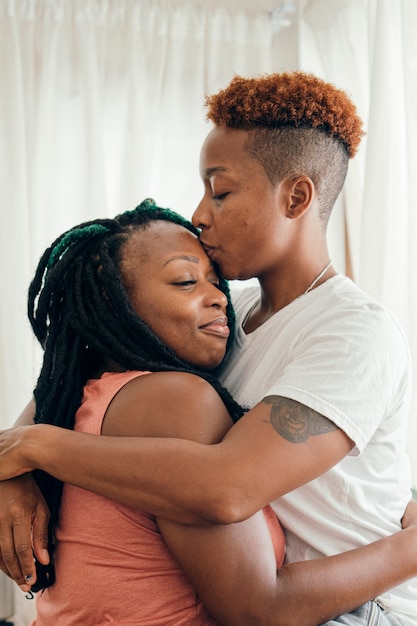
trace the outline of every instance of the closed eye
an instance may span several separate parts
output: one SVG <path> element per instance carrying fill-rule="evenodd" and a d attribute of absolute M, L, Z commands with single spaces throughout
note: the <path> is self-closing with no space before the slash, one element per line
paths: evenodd
<path fill-rule="evenodd" d="M 179 286 L 190 286 L 196 284 L 197 281 L 193 279 L 190 279 L 190 280 L 175 282 L 172 284 Z"/>
<path fill-rule="evenodd" d="M 229 193 L 230 192 L 226 192 L 224 193 L 213 195 L 213 199 L 217 201 L 217 200 L 221 200 L 225 198 Z"/>

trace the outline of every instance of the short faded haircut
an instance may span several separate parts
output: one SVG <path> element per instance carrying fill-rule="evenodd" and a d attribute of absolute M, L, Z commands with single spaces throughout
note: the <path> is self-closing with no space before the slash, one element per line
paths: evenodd
<path fill-rule="evenodd" d="M 345 181 L 349 159 L 355 155 L 364 132 L 356 107 L 345 92 L 311 74 L 300 72 L 289 72 L 265 75 L 255 78 L 234 77 L 226 88 L 206 98 L 207 116 L 216 126 L 249 131 L 246 148 L 249 154 L 260 162 L 273 186 L 287 176 L 308 175 L 317 188 L 321 206 L 320 218 L 325 225 Z"/>

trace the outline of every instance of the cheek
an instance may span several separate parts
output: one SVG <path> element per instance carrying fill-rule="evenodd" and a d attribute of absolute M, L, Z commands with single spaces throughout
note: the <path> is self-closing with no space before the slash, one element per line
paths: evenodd
<path fill-rule="evenodd" d="M 192 320 L 190 315 L 186 315 L 182 309 L 180 311 L 172 309 L 167 301 L 164 308 L 157 308 L 149 309 L 149 314 L 148 323 L 159 337 L 176 352 L 180 350 L 184 350 L 190 343 L 194 343 L 195 325 Z"/>
<path fill-rule="evenodd" d="M 135 310 L 138 316 L 145 322 L 154 330 L 154 321 L 158 319 L 157 313 L 154 307 L 150 303 L 144 306 L 143 301 L 139 303 L 132 301 Z"/>
<path fill-rule="evenodd" d="M 221 247 L 229 250 L 241 248 L 241 242 L 246 239 L 245 234 L 248 228 L 245 222 L 245 218 L 241 218 L 240 216 L 232 217 L 234 216 L 228 216 L 216 221 L 216 238 Z"/>
<path fill-rule="evenodd" d="M 165 302 L 158 303 L 156 300 L 150 301 L 145 305 L 142 303 L 134 308 L 139 316 L 164 343 L 172 347 L 172 344 L 175 338 L 175 330 L 178 326 L 176 321 L 169 312 L 169 305 Z"/>
<path fill-rule="evenodd" d="M 223 231 L 227 244 L 227 248 L 242 256 L 242 260 L 248 256 L 248 250 L 255 250 L 259 244 L 260 240 L 262 243 L 265 236 L 260 233 L 259 225 L 256 220 L 251 222 L 243 217 L 237 222 L 230 223 Z"/>

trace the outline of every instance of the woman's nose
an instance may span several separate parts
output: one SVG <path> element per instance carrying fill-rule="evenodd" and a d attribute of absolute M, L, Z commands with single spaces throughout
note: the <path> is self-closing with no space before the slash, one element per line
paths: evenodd
<path fill-rule="evenodd" d="M 216 284 L 210 283 L 209 297 L 210 305 L 213 306 L 218 306 L 225 310 L 227 306 L 228 301 L 226 296 L 222 290 Z"/>
<path fill-rule="evenodd" d="M 191 219 L 194 226 L 202 230 L 208 226 L 208 217 L 207 212 L 204 208 L 204 197 L 198 205 L 193 214 Z"/>

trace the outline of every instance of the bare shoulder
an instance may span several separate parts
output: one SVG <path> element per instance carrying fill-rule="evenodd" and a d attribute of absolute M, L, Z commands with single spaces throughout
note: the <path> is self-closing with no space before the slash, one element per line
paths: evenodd
<path fill-rule="evenodd" d="M 233 423 L 221 399 L 213 387 L 204 379 L 196 375 L 182 372 L 156 372 L 137 377 L 125 385 L 116 395 L 108 407 L 102 429 L 102 434 L 112 436 L 136 436 L 173 437 L 196 440 L 205 443 L 214 443 L 220 441 Z"/>

